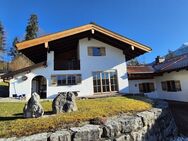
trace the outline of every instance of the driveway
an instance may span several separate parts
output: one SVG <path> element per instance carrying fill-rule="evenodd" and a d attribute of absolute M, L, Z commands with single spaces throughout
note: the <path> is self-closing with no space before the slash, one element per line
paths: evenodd
<path fill-rule="evenodd" d="M 183 134 L 184 136 L 188 136 L 188 103 L 184 102 L 168 101 L 170 108 L 175 119 L 176 124 L 178 128 L 180 134 Z"/>

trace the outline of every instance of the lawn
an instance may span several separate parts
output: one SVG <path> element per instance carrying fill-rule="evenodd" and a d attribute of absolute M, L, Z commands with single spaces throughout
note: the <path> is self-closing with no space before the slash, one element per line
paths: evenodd
<path fill-rule="evenodd" d="M 83 100 L 77 100 L 76 102 L 78 107 L 78 111 L 70 113 L 63 113 L 56 115 L 45 116 L 45 117 L 33 119 L 23 119 L 22 116 L 22 112 L 24 105 L 24 103 L 20 102 L 15 102 L 17 103 L 11 102 L 10 103 L 6 102 L 7 103 L 0 102 L 0 137 L 20 136 L 43 132 L 48 131 L 53 131 L 60 128 L 66 127 L 71 124 L 76 125 L 76 124 L 96 118 L 107 117 L 115 115 L 122 113 L 134 113 L 136 112 L 150 109 L 153 105 L 151 103 L 147 102 L 142 98 L 134 97 L 110 97 L 106 98 L 91 99 Z M 41 102 L 42 105 L 45 110 L 45 112 L 49 114 L 52 111 L 51 106 L 52 103 L 49 101 L 48 101 Z"/>

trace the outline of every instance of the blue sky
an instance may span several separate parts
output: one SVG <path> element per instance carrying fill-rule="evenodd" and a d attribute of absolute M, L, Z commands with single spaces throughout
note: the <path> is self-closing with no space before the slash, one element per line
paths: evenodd
<path fill-rule="evenodd" d="M 150 62 L 154 60 L 157 55 L 163 55 L 167 53 L 169 49 L 174 50 L 182 45 L 183 43 L 188 41 L 188 0 L 65 0 L 1 0 L 0 11 L 0 20 L 3 24 L 6 32 L 7 40 L 7 46 L 10 46 L 14 37 L 16 36 L 23 38 L 25 33 L 25 29 L 29 16 L 33 13 L 37 14 L 39 19 L 39 25 L 42 33 L 47 34 L 86 24 L 92 21 L 100 25 L 120 34 L 149 46 L 154 50 L 140 57 L 140 61 Z"/>

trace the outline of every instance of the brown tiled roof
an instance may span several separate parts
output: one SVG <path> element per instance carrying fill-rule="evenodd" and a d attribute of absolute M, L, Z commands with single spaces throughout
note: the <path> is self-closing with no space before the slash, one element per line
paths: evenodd
<path fill-rule="evenodd" d="M 146 78 L 146 74 L 149 75 L 149 74 L 153 76 L 161 75 L 161 74 L 165 72 L 169 72 L 176 71 L 184 69 L 188 69 L 188 54 L 183 54 L 183 55 L 172 58 L 164 61 L 163 63 L 155 64 L 152 66 L 151 65 L 145 66 L 128 66 L 127 69 L 128 75 L 130 80 L 131 79 L 134 77 L 134 79 L 138 77 L 141 78 L 141 77 Z"/>
<path fill-rule="evenodd" d="M 145 73 L 154 73 L 155 71 L 152 66 L 128 66 L 127 69 L 128 74 L 132 74 Z"/>
<path fill-rule="evenodd" d="M 188 54 L 183 54 L 183 55 L 175 57 L 171 59 L 169 59 L 165 61 L 162 63 L 154 65 L 154 70 L 155 68 L 156 72 L 167 72 L 174 71 L 182 69 L 187 69 L 188 67 Z"/>

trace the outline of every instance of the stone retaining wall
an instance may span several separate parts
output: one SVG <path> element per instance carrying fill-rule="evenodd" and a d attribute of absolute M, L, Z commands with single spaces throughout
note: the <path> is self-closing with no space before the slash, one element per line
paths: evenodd
<path fill-rule="evenodd" d="M 156 108 L 152 108 L 151 110 L 141 112 L 131 115 L 124 114 L 107 119 L 107 120 L 103 125 L 99 125 L 87 124 L 81 127 L 75 127 L 68 129 L 64 129 L 60 131 L 57 131 L 53 133 L 42 133 L 33 135 L 26 137 L 18 138 L 0 139 L 0 141 L 12 141 L 16 140 L 21 141 L 58 141 L 168 141 L 173 140 L 177 135 L 177 128 L 175 124 L 174 120 L 168 108 L 168 103 L 160 101 L 156 103 Z"/>

